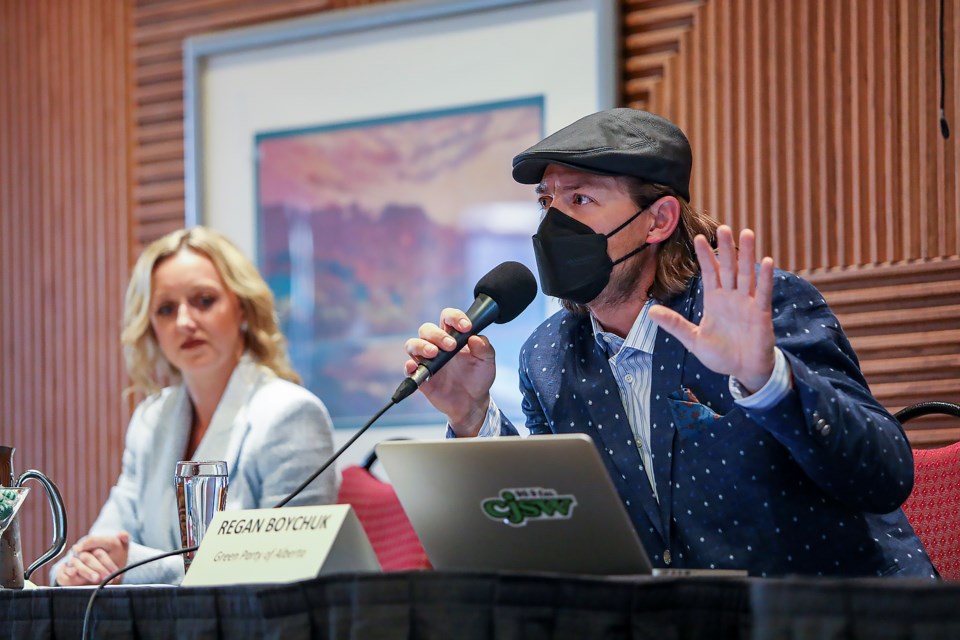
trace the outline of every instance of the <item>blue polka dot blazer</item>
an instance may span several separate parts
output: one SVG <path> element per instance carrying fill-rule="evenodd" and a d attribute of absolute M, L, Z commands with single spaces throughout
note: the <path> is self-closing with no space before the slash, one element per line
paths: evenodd
<path fill-rule="evenodd" d="M 711 372 L 664 330 L 658 330 L 654 353 L 650 408 L 652 462 L 660 500 L 655 499 L 606 358 L 594 337 L 589 319 L 560 311 L 537 328 L 520 351 L 520 380 L 526 423 L 532 434 L 581 432 L 592 436 L 654 566 L 745 569 L 757 577 L 796 574 L 844 576 L 885 575 L 936 576 L 924 548 L 899 507 L 913 486 L 912 452 L 900 425 L 870 394 L 851 346 L 820 293 L 802 278 L 779 270 L 775 272 L 773 314 L 777 343 L 792 370 L 793 390 L 772 408 L 759 410 L 737 406 L 729 392 L 728 377 Z M 697 278 L 685 292 L 669 302 L 669 306 L 697 323 L 702 314 L 703 295 Z M 503 434 L 517 433 L 514 427 L 501 415 Z"/>

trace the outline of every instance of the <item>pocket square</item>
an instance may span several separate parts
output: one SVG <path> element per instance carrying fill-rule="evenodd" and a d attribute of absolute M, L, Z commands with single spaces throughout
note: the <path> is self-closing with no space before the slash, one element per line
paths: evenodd
<path fill-rule="evenodd" d="M 682 429 L 702 429 L 707 427 L 713 422 L 722 418 L 709 407 L 701 403 L 690 389 L 682 387 L 677 391 L 673 392 L 667 397 L 672 400 L 671 405 L 676 424 Z"/>

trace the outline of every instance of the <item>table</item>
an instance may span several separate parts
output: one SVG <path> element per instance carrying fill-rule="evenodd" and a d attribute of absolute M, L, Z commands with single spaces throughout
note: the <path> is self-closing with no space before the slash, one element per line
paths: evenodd
<path fill-rule="evenodd" d="M 960 638 L 960 584 L 895 579 L 717 578 L 601 578 L 522 573 L 468 573 L 427 571 L 378 574 L 342 574 L 283 585 L 239 585 L 227 587 L 112 587 L 97 597 L 93 629 L 95 638 L 221 638 L 444 639 L 557 640 L 591 638 L 751 638 L 755 639 L 850 638 Z M 0 638 L 79 639 L 89 589 L 40 589 L 33 591 L 0 591 Z"/>

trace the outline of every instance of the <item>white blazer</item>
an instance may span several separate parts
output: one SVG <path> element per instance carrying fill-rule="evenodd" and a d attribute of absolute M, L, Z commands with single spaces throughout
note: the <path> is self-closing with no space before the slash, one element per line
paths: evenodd
<path fill-rule="evenodd" d="M 307 389 L 283 380 L 245 354 L 233 373 L 205 434 L 191 460 L 226 460 L 229 477 L 226 506 L 227 510 L 273 507 L 333 455 L 332 423 L 324 404 Z M 184 385 L 169 387 L 143 401 L 136 409 L 128 427 L 120 476 L 89 533 L 95 535 L 128 531 L 131 537 L 128 564 L 181 547 L 174 483 L 175 464 L 184 457 L 192 419 L 191 405 Z M 182 558 L 174 555 L 124 573 L 124 583 L 157 583 L 178 584 L 184 575 Z M 290 502 L 290 506 L 324 504 L 336 501 L 337 479 L 333 465 Z M 60 565 L 70 557 L 68 553 L 52 568 L 52 585 Z"/>

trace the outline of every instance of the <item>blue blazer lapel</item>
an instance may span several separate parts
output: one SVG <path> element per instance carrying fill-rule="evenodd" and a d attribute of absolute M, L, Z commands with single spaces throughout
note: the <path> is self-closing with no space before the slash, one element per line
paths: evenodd
<path fill-rule="evenodd" d="M 572 388 L 560 394 L 567 406 L 558 408 L 554 415 L 584 415 L 582 423 L 598 442 L 602 455 L 607 461 L 614 483 L 624 500 L 629 511 L 634 511 L 638 499 L 649 521 L 665 541 L 664 529 L 657 503 L 642 463 L 633 432 L 620 398 L 618 387 L 605 354 L 590 331 L 581 343 L 581 348 L 571 364 L 576 378 L 570 383 Z M 561 432 L 567 425 L 558 425 Z M 636 491 L 635 487 L 643 487 L 644 490 Z M 569 380 L 570 376 L 564 376 L 561 380 Z"/>
<path fill-rule="evenodd" d="M 659 512 L 662 530 L 668 532 L 672 514 L 672 453 L 676 428 L 668 400 L 669 395 L 681 389 L 687 351 L 680 341 L 661 328 L 657 333 L 654 350 L 650 405 L 651 437 L 654 471 L 659 498 Z M 699 290 L 700 282 L 697 277 L 689 289 L 665 305 L 696 323 L 698 319 L 693 318 L 697 296 L 693 293 Z"/>

